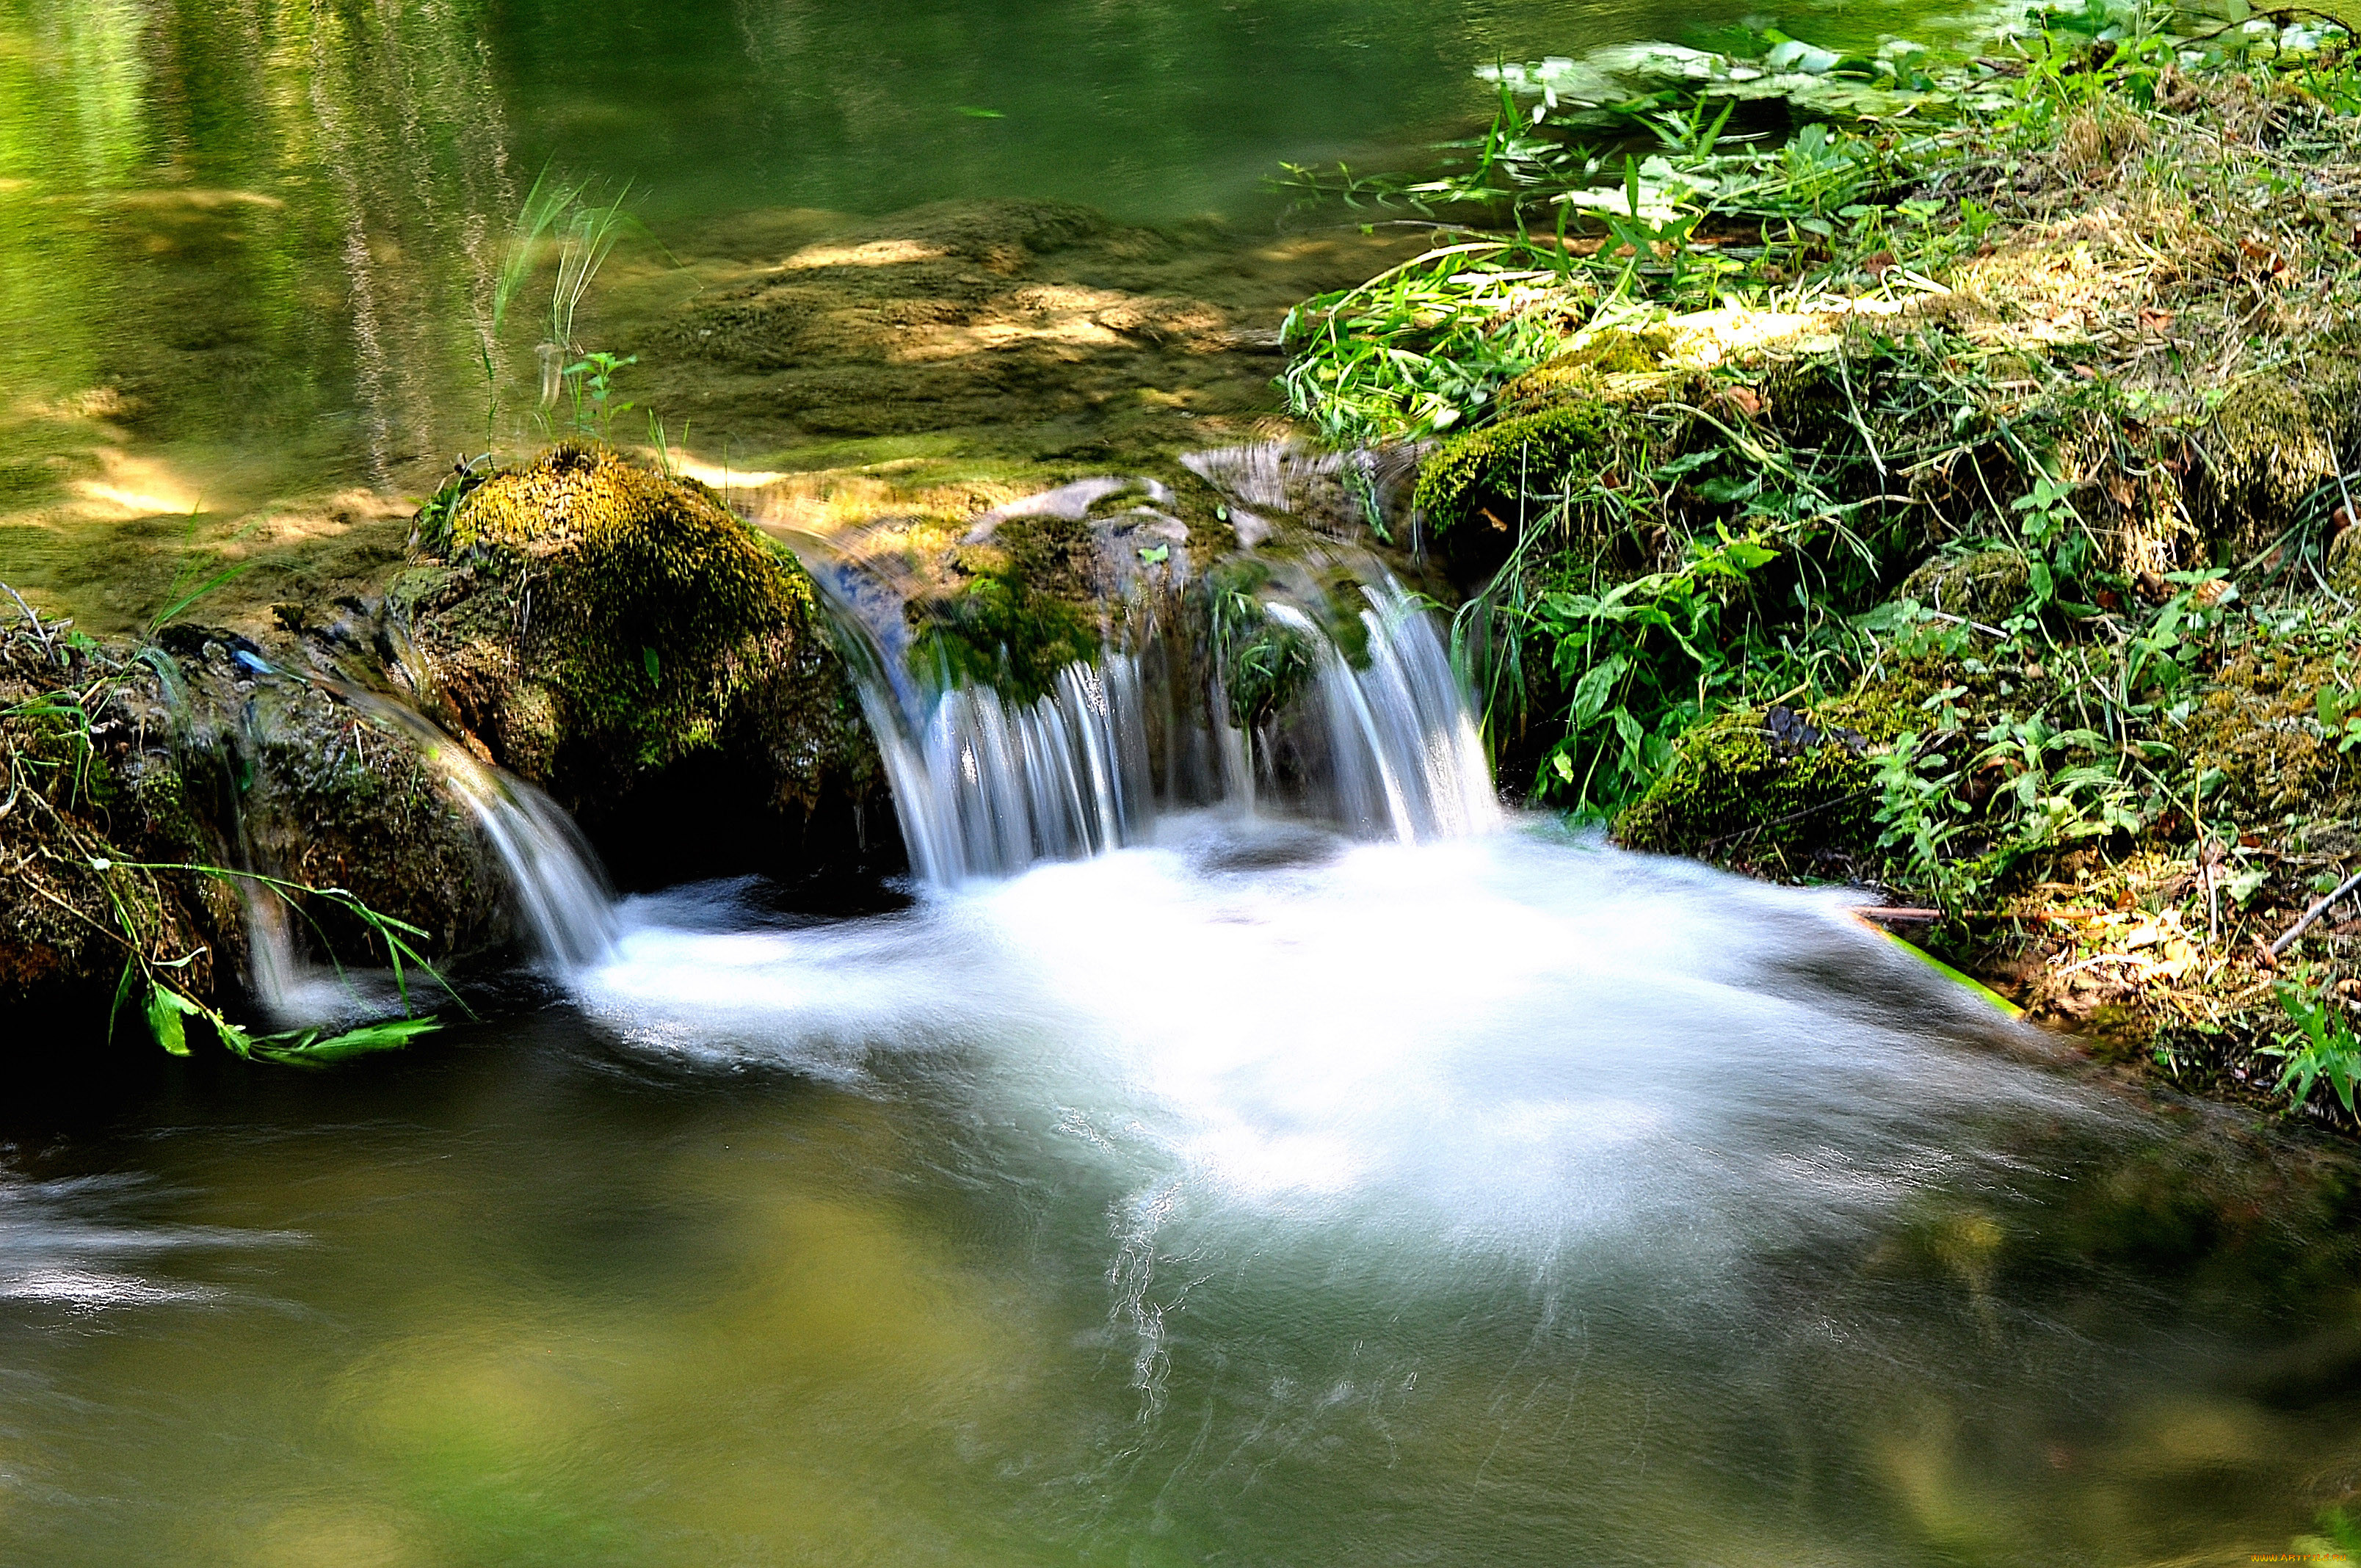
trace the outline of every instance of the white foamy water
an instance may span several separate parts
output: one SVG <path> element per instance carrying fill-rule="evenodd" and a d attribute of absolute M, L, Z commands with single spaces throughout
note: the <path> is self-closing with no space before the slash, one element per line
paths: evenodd
<path fill-rule="evenodd" d="M 304 1238 L 294 1234 L 155 1222 L 135 1213 L 137 1183 L 115 1177 L 89 1177 L 45 1181 L 27 1180 L 0 1167 L 0 1301 L 39 1304 L 86 1313 L 119 1309 L 223 1301 L 230 1295 L 220 1288 L 179 1277 L 177 1266 L 186 1255 L 297 1244 Z"/>
<path fill-rule="evenodd" d="M 1110 1165 L 1139 1202 L 1159 1212 L 1380 1232 L 1546 1260 L 1598 1248 L 1694 1256 L 1731 1245 L 1781 1245 L 1883 1210 L 1968 1159 L 1961 1123 L 2003 1107 L 2081 1114 L 2081 1093 L 1991 1048 L 2011 1032 L 1997 1014 L 1863 929 L 1828 900 L 1526 830 L 1420 846 L 1357 844 L 1325 832 L 1208 814 L 1167 822 L 1159 842 L 929 897 L 910 913 L 793 930 L 741 925 L 697 890 L 629 903 L 614 961 L 580 975 L 584 1002 L 642 1047 L 697 1056 L 770 1061 L 837 1079 L 948 1083 L 981 1120 L 1029 1126 L 1067 1157 Z"/>

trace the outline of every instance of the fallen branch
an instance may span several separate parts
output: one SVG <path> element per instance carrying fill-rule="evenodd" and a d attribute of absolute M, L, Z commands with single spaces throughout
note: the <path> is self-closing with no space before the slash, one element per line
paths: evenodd
<path fill-rule="evenodd" d="M 2356 873 L 2308 908 L 2297 921 L 2271 945 L 2268 950 L 2273 959 L 2279 958 L 2330 907 L 2345 895 L 2361 887 L 2361 872 Z"/>

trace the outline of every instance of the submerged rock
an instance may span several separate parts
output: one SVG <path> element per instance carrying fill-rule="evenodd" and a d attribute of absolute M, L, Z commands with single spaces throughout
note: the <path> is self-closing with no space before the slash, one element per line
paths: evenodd
<path fill-rule="evenodd" d="M 880 804 L 881 774 L 845 671 L 802 567 L 728 510 L 706 486 L 635 465 L 605 446 L 564 442 L 526 466 L 492 476 L 439 513 L 424 513 L 414 563 L 392 583 L 386 605 L 398 670 L 422 706 L 486 759 L 544 787 L 575 816 L 621 877 L 634 883 L 757 868 L 793 872 L 850 862 L 868 851 L 868 830 L 891 819 Z"/>

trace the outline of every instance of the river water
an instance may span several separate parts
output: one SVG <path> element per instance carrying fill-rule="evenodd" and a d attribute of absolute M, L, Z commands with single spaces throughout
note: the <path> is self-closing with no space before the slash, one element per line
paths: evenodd
<path fill-rule="evenodd" d="M 2153 1100 L 2077 1069 L 1849 917 L 1839 901 L 1620 853 L 1472 795 L 1425 641 L 1388 695 L 1324 669 L 1326 795 L 1178 810 L 1088 781 L 1126 753 L 1109 684 L 1075 677 L 1029 717 L 968 696 L 915 717 L 895 783 L 935 843 L 938 880 L 880 889 L 857 910 L 796 908 L 756 881 L 627 899 L 509 1005 L 398 1055 L 313 1075 L 202 1060 L 0 1104 L 0 1563 L 34 1564 L 1391 1563 L 2168 1563 L 2285 1552 L 2361 1479 L 2361 1252 L 2351 1162 L 2224 1112 Z M 1084 199 L 1131 221 L 1275 222 L 1257 181 L 1277 159 L 1374 156 L 1482 112 L 1469 66 L 1730 18 L 1578 4 L 732 5 L 0 3 L 0 366 L 14 400 L 0 425 L 0 574 L 106 575 L 110 540 L 152 538 L 220 484 L 245 508 L 342 483 L 381 496 L 434 466 L 469 373 L 463 322 L 489 228 L 544 162 L 638 181 L 659 238 L 787 208 L 869 215 L 941 197 Z M 961 796 L 967 758 L 1004 744 L 1029 782 Z M 1900 16 L 1855 7 L 1828 23 L 1870 38 Z"/>
<path fill-rule="evenodd" d="M 1271 819 L 1182 812 L 1132 847 L 847 916 L 783 910 L 759 883 L 708 884 L 627 901 L 612 956 L 573 974 L 577 999 L 328 1075 L 200 1070 L 92 1109 L 13 1107 L 0 1198 L 0 1559 L 30 1563 L 2094 1563 L 2228 1561 L 2288 1545 L 2361 1464 L 2361 1345 L 2347 1168 L 2203 1112 L 2155 1106 L 2041 1065 L 1996 1016 L 1819 899 L 1619 853 L 1534 823 L 1433 844 L 1373 843 Z"/>

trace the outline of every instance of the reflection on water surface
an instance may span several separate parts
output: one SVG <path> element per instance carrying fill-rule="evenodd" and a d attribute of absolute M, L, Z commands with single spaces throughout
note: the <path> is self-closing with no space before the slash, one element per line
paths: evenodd
<path fill-rule="evenodd" d="M 753 887 L 698 888 L 629 904 L 621 949 L 564 1009 L 348 1074 L 184 1083 L 106 1132 L 20 1134 L 5 1223 L 16 1245 L 139 1283 L 111 1302 L 15 1292 L 5 1299 L 0 1556 L 35 1562 L 465 1562 L 2143 1563 L 2279 1549 L 2307 1524 L 2321 1475 L 2361 1463 L 2361 1342 L 2345 1168 L 2027 1063 L 1994 1020 L 1814 899 L 1528 833 L 1405 850 L 1196 817 L 1148 847 L 839 922 L 771 915 Z"/>
<path fill-rule="evenodd" d="M 385 4 L 167 5 L 156 0 L 0 0 L 0 576 L 101 631 L 137 625 L 168 602 L 184 537 L 274 561 L 250 608 L 353 592 L 398 556 L 409 512 L 460 453 L 533 444 L 536 300 L 511 312 L 494 347 L 506 412 L 489 422 L 480 354 L 504 241 L 525 190 L 543 170 L 629 190 L 647 230 L 627 243 L 580 317 L 581 345 L 641 354 L 620 395 L 661 413 L 703 469 L 826 466 L 707 394 L 728 378 L 666 340 L 667 312 L 737 286 L 730 266 L 766 265 L 846 223 L 939 200 L 1082 202 L 1133 224 L 1219 217 L 1186 242 L 1252 273 L 1284 205 L 1261 187 L 1281 161 L 1368 160 L 1459 129 L 1487 108 L 1473 66 L 1730 19 L 1741 8 L 1696 0 L 1669 12 L 1578 0 L 1495 0 L 1441 7 L 1416 0 L 1159 0 L 1126 5 L 715 0 L 695 5 L 390 0 Z M 1364 278 L 1386 260 L 1355 252 L 1240 292 L 1267 333 L 1294 299 Z M 827 464 L 935 455 L 1029 460 L 1035 452 L 948 436 L 931 445 L 835 455 Z M 1020 423 L 1042 386 L 1022 374 L 995 389 Z M 882 408 L 874 422 L 838 414 L 829 435 L 907 432 Z M 1877 6 L 1829 27 L 1872 34 L 1907 12 Z M 1244 377 L 1259 414 L 1274 362 Z M 616 434 L 642 441 L 636 411 Z"/>

